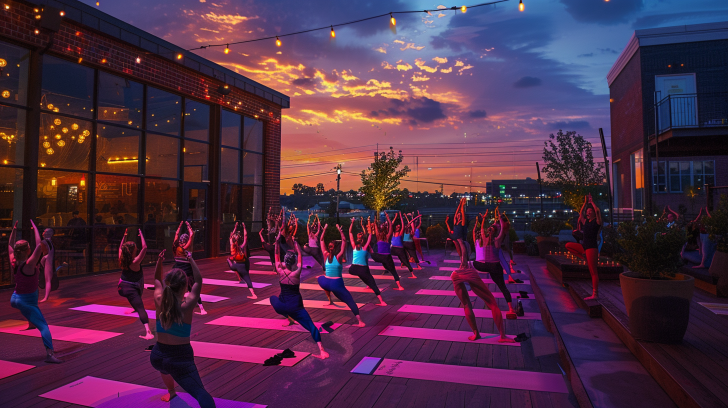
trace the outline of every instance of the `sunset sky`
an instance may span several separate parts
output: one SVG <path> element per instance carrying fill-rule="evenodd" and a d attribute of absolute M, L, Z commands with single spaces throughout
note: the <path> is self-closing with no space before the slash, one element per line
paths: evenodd
<path fill-rule="evenodd" d="M 336 187 L 334 165 L 343 163 L 342 189 L 356 189 L 361 185 L 358 173 L 370 163 L 376 148 L 401 150 L 412 171 L 403 187 L 420 191 L 440 189 L 439 185 L 424 182 L 446 183 L 445 192 L 473 190 L 484 192 L 486 181 L 536 176 L 535 162 L 540 160 L 544 140 L 559 129 L 577 131 L 595 144 L 595 157 L 602 158 L 597 129 L 603 127 L 609 144 L 609 100 L 606 74 L 636 29 L 724 21 L 728 20 L 727 0 L 524 0 L 525 12 L 518 12 L 518 0 L 493 5 L 456 11 L 396 15 L 396 28 L 391 30 L 388 16 L 336 29 L 336 39 L 331 39 L 330 30 L 281 38 L 282 46 L 277 48 L 274 40 L 231 46 L 227 56 L 223 47 L 195 51 L 202 56 L 290 96 L 292 108 L 282 111 L 282 192 L 290 193 L 293 183 L 324 183 L 327 189 Z M 185 48 L 253 39 L 346 22 L 393 11 L 430 9 L 463 5 L 412 0 L 317 1 L 169 0 L 100 0 L 100 10 Z M 95 6 L 95 0 L 83 2 Z"/>

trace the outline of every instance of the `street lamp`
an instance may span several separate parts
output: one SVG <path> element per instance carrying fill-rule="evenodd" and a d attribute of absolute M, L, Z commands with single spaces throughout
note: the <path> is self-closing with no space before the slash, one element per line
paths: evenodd
<path fill-rule="evenodd" d="M 340 190 L 341 168 L 341 164 L 338 164 L 336 168 L 335 168 L 337 172 L 337 197 L 336 210 L 336 214 L 337 224 L 340 224 L 339 213 L 340 194 Z"/>

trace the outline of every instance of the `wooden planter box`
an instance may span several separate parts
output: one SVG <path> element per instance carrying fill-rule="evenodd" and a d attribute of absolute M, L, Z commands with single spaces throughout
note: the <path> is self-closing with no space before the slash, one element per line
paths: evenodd
<path fill-rule="evenodd" d="M 550 273 L 563 285 L 565 281 L 571 280 L 584 279 L 590 280 L 591 276 L 587 265 L 575 263 L 565 255 L 546 255 L 547 267 Z M 600 258 L 602 265 L 599 265 L 597 269 L 600 280 L 618 280 L 620 274 L 625 271 L 622 265 L 612 266 L 604 264 L 604 259 Z"/>
<path fill-rule="evenodd" d="M 519 254 L 526 254 L 526 246 L 524 241 L 515 241 L 512 248 L 513 252 Z"/>

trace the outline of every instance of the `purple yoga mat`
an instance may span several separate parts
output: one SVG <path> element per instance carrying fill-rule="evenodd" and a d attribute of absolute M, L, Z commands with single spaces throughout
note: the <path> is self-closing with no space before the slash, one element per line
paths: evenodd
<path fill-rule="evenodd" d="M 205 302 L 210 303 L 214 303 L 230 299 L 226 297 L 217 296 L 213 295 L 201 294 L 200 296 L 202 301 Z M 154 285 L 148 284 L 144 284 L 145 289 L 149 289 L 154 290 Z"/>
<path fill-rule="evenodd" d="M 456 296 L 455 290 L 446 290 L 424 289 L 420 289 L 414 294 L 419 295 L 423 295 L 446 296 Z M 491 292 L 495 298 L 504 298 L 503 293 L 494 291 Z M 519 292 L 511 292 L 511 294 L 514 299 L 519 296 Z M 470 291 L 467 293 L 472 297 L 478 296 L 474 292 Z M 534 299 L 531 294 L 530 297 L 526 299 L 519 299 L 525 301 Z"/>
<path fill-rule="evenodd" d="M 369 293 L 374 294 L 368 287 L 356 286 L 351 286 L 347 285 L 346 287 L 349 292 L 356 293 Z M 300 283 L 300 289 L 305 290 L 313 290 L 324 291 L 318 284 Z M 387 288 L 383 288 L 379 291 L 383 291 Z"/>
<path fill-rule="evenodd" d="M 73 342 L 88 344 L 93 344 L 114 337 L 121 335 L 123 333 L 117 333 L 105 331 L 76 328 L 62 326 L 48 325 L 54 340 Z M 27 321 L 13 320 L 0 322 L 0 332 L 4 333 L 28 336 L 33 337 L 41 337 L 40 331 L 36 329 L 30 330 L 25 330 L 28 325 Z"/>
<path fill-rule="evenodd" d="M 261 255 L 253 255 L 255 256 L 250 256 L 251 259 L 269 259 L 269 256 Z"/>
<path fill-rule="evenodd" d="M 139 318 L 136 312 L 131 313 L 127 314 L 127 311 L 134 310 L 129 306 L 124 307 L 118 306 L 113 306 L 94 304 L 91 304 L 82 306 L 69 309 L 72 310 L 96 313 L 119 316 L 128 317 Z M 147 314 L 150 319 L 156 319 L 156 312 L 153 310 L 146 310 Z"/>
<path fill-rule="evenodd" d="M 317 308 L 333 310 L 350 311 L 349 307 L 344 303 L 339 301 L 335 301 L 334 305 L 330 305 L 328 301 L 318 300 L 310 300 L 304 299 L 303 303 L 305 308 Z M 270 298 L 266 298 L 264 299 L 254 303 L 256 304 L 261 305 L 270 305 Z M 364 303 L 357 303 L 358 308 L 364 307 Z"/>
<path fill-rule="evenodd" d="M 497 345 L 507 346 L 520 347 L 521 343 L 499 343 L 500 334 L 481 333 L 482 338 L 471 342 L 467 337 L 473 334 L 472 331 L 461 331 L 434 329 L 404 326 L 387 326 L 379 335 L 407 338 L 444 341 Z M 507 335 L 509 338 L 513 339 L 517 336 Z"/>
<path fill-rule="evenodd" d="M 394 277 L 390 275 L 386 275 L 374 274 L 372 275 L 374 279 L 383 280 L 394 280 Z M 352 279 L 360 279 L 358 276 L 349 274 L 347 273 L 343 273 L 342 276 L 343 278 Z"/>
<path fill-rule="evenodd" d="M 250 363 L 263 364 L 265 360 L 279 353 L 283 352 L 283 350 L 267 348 L 244 346 L 230 344 L 214 343 L 191 341 L 190 343 L 193 348 L 195 357 L 199 357 L 233 361 Z M 280 365 L 290 367 L 307 357 L 310 353 L 295 351 L 295 358 L 284 358 Z"/>
<path fill-rule="evenodd" d="M 464 311 L 462 308 L 418 305 L 403 305 L 397 312 L 417 313 L 454 316 L 464 316 Z M 493 318 L 490 309 L 473 309 L 474 314 L 476 317 L 487 318 Z M 524 313 L 524 316 L 519 316 L 518 319 L 533 320 L 541 320 L 541 313 Z M 502 311 L 503 318 L 505 319 L 506 312 Z"/>
<path fill-rule="evenodd" d="M 163 403 L 160 398 L 168 391 L 161 389 L 88 376 L 41 395 L 40 397 L 89 407 L 110 408 L 164 408 L 175 407 L 184 408 L 188 407 L 199 408 L 197 401 L 188 394 L 181 392 L 176 393 L 181 401 Z M 220 408 L 265 408 L 265 405 L 214 398 L 216 406 Z M 160 379 L 156 378 L 155 383 Z"/>
<path fill-rule="evenodd" d="M 527 371 L 441 364 L 387 359 L 383 359 L 378 368 L 374 371 L 374 375 L 378 375 L 402 378 L 426 380 L 500 388 L 561 393 L 569 393 L 562 374 L 557 374 Z"/>
<path fill-rule="evenodd" d="M 30 369 L 34 368 L 35 366 L 24 364 L 12 362 L 8 361 L 0 360 L 0 379 L 6 378 Z"/>
<path fill-rule="evenodd" d="M 278 318 L 274 319 L 264 318 L 258 318 L 234 316 L 225 316 L 208 322 L 206 324 L 234 327 L 263 329 L 300 332 L 309 332 L 299 324 L 283 326 L 288 323 L 288 319 L 282 319 Z M 318 322 L 314 323 L 321 333 L 329 333 L 325 330 L 321 331 L 321 325 L 326 322 Z M 331 326 L 332 330 L 334 330 L 342 325 L 337 323 Z"/>
<path fill-rule="evenodd" d="M 273 271 L 252 270 L 248 271 L 248 273 L 252 275 L 278 275 L 278 273 L 274 271 Z M 236 271 L 231 270 L 227 270 L 223 272 L 230 273 L 236 273 Z"/>
<path fill-rule="evenodd" d="M 247 283 L 239 283 L 238 281 L 226 280 L 203 278 L 203 285 L 223 286 L 236 287 L 240 287 L 247 288 Z M 253 282 L 253 288 L 257 289 L 267 287 L 272 285 L 267 283 Z"/>
<path fill-rule="evenodd" d="M 432 276 L 428 279 L 432 280 L 436 280 L 451 281 L 451 277 L 449 276 Z M 489 284 L 496 283 L 491 279 L 482 279 L 484 283 Z M 530 284 L 530 280 L 523 280 L 523 283 L 520 283 L 525 285 Z M 518 284 L 514 284 L 512 285 L 516 285 Z"/>
<path fill-rule="evenodd" d="M 255 265 L 272 266 L 272 263 L 269 261 L 257 261 L 259 262 L 255 262 Z"/>
<path fill-rule="evenodd" d="M 379 265 L 369 265 L 370 270 L 385 270 L 387 269 L 383 266 Z M 402 266 L 396 266 L 396 269 L 405 270 L 407 270 L 407 268 Z M 348 268 L 352 265 L 346 265 L 345 268 Z"/>

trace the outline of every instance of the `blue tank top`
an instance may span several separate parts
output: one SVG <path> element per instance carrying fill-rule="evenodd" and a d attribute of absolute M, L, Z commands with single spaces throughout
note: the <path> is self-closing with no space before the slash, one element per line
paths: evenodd
<path fill-rule="evenodd" d="M 191 333 L 191 324 L 184 323 L 180 324 L 174 323 L 172 325 L 169 329 L 165 330 L 161 324 L 161 321 L 158 319 L 156 319 L 156 329 L 157 333 L 165 333 L 180 337 L 190 337 Z"/>
<path fill-rule="evenodd" d="M 415 238 L 420 238 L 420 229 L 416 229 L 414 233 Z"/>
<path fill-rule="evenodd" d="M 402 236 L 394 236 L 393 234 L 391 241 L 391 246 L 394 247 L 403 247 L 402 238 Z"/>
<path fill-rule="evenodd" d="M 390 254 L 390 244 L 387 242 L 382 241 L 378 241 L 377 245 L 378 247 L 378 253 L 381 254 Z"/>
<path fill-rule="evenodd" d="M 343 267 L 336 257 L 334 255 L 332 262 L 328 262 L 328 258 L 325 262 L 325 274 L 327 277 L 340 278 L 342 277 L 342 273 Z"/>
<path fill-rule="evenodd" d="M 367 266 L 368 264 L 369 253 L 368 251 L 363 249 L 359 250 L 354 249 L 353 252 L 353 259 L 352 263 L 356 265 Z"/>
<path fill-rule="evenodd" d="M 406 232 L 403 236 L 403 241 L 408 242 L 412 241 L 412 238 L 411 234 L 407 234 Z"/>

